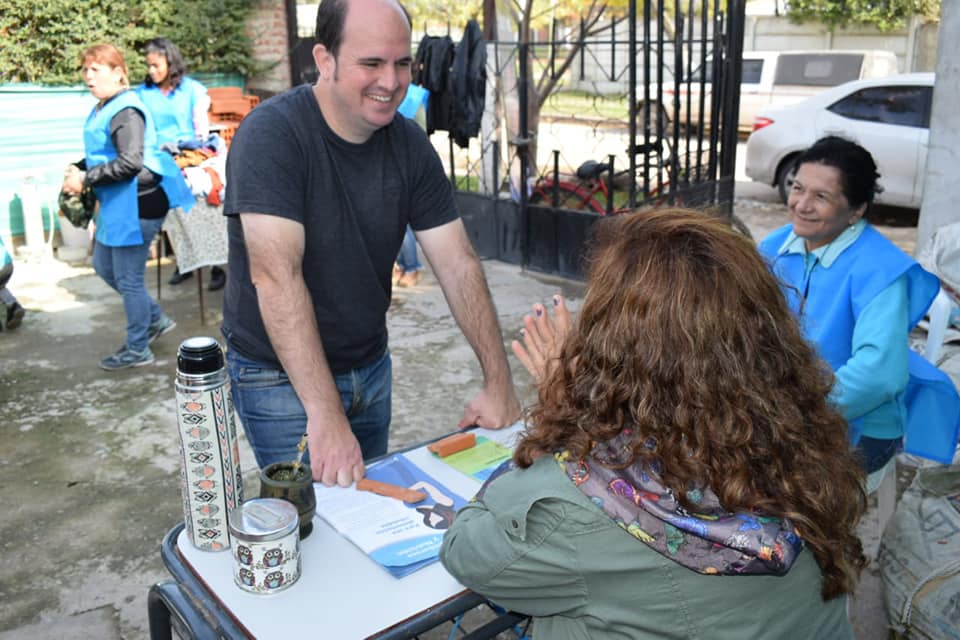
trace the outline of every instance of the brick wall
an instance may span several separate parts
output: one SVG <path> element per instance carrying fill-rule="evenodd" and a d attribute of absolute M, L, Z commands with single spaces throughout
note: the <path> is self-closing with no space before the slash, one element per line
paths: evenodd
<path fill-rule="evenodd" d="M 260 0 L 255 7 L 253 13 L 247 23 L 247 29 L 254 43 L 253 50 L 254 58 L 259 62 L 270 66 L 265 72 L 247 79 L 247 88 L 258 93 L 267 94 L 279 93 L 291 87 L 287 22 L 284 0 Z"/>

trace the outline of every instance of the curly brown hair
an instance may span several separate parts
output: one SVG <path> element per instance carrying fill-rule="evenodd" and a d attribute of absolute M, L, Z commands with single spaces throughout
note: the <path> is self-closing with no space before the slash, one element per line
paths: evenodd
<path fill-rule="evenodd" d="M 630 463 L 659 461 L 662 480 L 688 508 L 687 489 L 710 486 L 728 511 L 757 511 L 791 520 L 817 559 L 823 575 L 821 595 L 826 600 L 852 591 L 866 560 L 854 528 L 867 507 L 862 474 L 847 439 L 847 424 L 827 401 L 834 377 L 803 337 L 778 285 L 753 243 L 716 220 L 698 212 L 672 209 L 619 216 L 598 223 L 590 258 L 588 289 L 577 321 L 565 340 L 558 361 L 539 386 L 539 402 L 530 410 L 528 431 L 514 453 L 517 466 L 526 467 L 542 454 L 567 449 L 576 460 L 588 457 L 594 443 L 609 439 L 631 425 L 637 434 Z"/>

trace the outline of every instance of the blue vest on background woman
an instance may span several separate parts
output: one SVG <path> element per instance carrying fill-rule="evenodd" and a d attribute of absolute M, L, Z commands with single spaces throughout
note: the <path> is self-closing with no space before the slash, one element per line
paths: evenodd
<path fill-rule="evenodd" d="M 854 329 L 860 314 L 877 295 L 902 276 L 906 277 L 908 306 L 908 330 L 913 328 L 924 315 L 939 290 L 939 280 L 869 225 L 856 240 L 837 257 L 830 268 L 814 268 L 806 281 L 805 256 L 797 253 L 778 253 L 793 228 L 788 225 L 770 234 L 760 245 L 760 252 L 769 260 L 773 272 L 784 285 L 785 294 L 792 311 L 798 315 L 803 333 L 835 372 L 851 358 Z M 960 422 L 960 399 L 950 377 L 909 349 L 908 360 L 909 381 L 902 396 L 880 406 L 875 411 L 899 417 L 905 437 L 905 451 L 949 464 L 955 452 Z M 851 441 L 855 444 L 863 433 L 863 419 L 851 420 Z M 806 301 L 800 299 L 806 291 Z"/>
<path fill-rule="evenodd" d="M 110 123 L 113 117 L 124 108 L 136 108 L 145 119 L 144 166 L 161 177 L 160 186 L 167 195 L 171 208 L 181 207 L 188 212 L 195 200 L 179 169 L 170 155 L 159 151 L 155 129 L 151 116 L 133 91 L 126 90 L 114 96 L 99 109 L 95 106 L 88 117 L 84 127 L 85 162 L 88 168 L 114 160 L 118 155 L 110 136 Z M 99 209 L 95 236 L 97 241 L 106 246 L 131 246 L 143 243 L 139 221 L 137 176 L 126 181 L 93 187 L 99 202 Z"/>
<path fill-rule="evenodd" d="M 157 85 L 148 86 L 144 84 L 137 87 L 135 91 L 144 104 L 150 111 L 155 123 L 159 144 L 175 143 L 196 138 L 193 116 L 199 102 L 207 93 L 206 88 L 200 83 L 189 77 L 183 77 L 179 86 L 168 94 L 164 94 Z"/>

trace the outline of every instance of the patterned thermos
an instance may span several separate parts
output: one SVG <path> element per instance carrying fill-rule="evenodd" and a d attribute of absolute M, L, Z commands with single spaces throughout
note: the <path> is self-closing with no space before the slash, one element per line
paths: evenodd
<path fill-rule="evenodd" d="M 234 414 L 222 349 L 217 341 L 210 337 L 194 337 L 181 342 L 178 353 L 175 387 L 181 458 L 181 482 L 185 527 L 191 542 L 199 549 L 211 551 L 225 550 L 231 546 L 227 514 L 242 503 L 242 482 Z"/>

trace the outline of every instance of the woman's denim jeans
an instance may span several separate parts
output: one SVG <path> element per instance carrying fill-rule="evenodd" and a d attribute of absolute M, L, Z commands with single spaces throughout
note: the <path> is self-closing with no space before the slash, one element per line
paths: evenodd
<path fill-rule="evenodd" d="M 245 358 L 232 349 L 227 350 L 227 364 L 235 410 L 243 426 L 260 468 L 278 461 L 292 461 L 296 458 L 298 444 L 306 429 L 306 416 L 302 405 L 285 372 L 273 366 Z M 341 397 L 343 407 L 366 460 L 386 453 L 391 412 L 392 367 L 389 351 L 378 360 L 367 366 L 334 376 L 334 380 Z M 304 455 L 304 462 L 309 464 L 309 450 Z"/>
<path fill-rule="evenodd" d="M 112 247 L 97 242 L 94 249 L 93 262 L 94 270 L 108 285 L 122 296 L 127 321 L 125 346 L 132 351 L 143 352 L 148 346 L 148 330 L 151 323 L 159 321 L 162 315 L 161 308 L 148 293 L 145 282 L 145 269 L 151 243 L 158 232 L 163 222 L 163 218 L 139 220 L 143 240 L 142 244 L 130 246 Z"/>
<path fill-rule="evenodd" d="M 411 228 L 407 226 L 404 237 L 398 257 L 397 262 L 402 271 L 407 272 L 422 270 L 423 266 L 419 260 L 416 240 Z"/>

